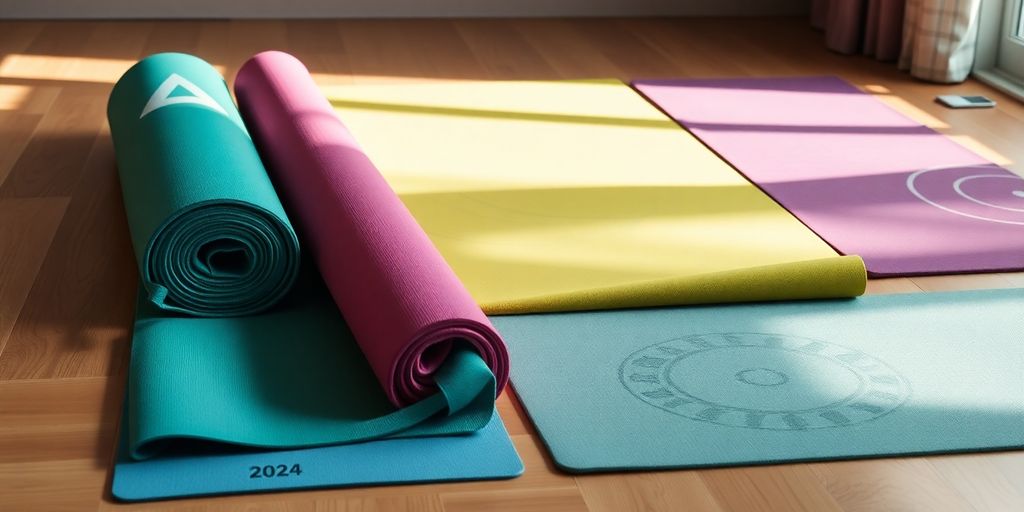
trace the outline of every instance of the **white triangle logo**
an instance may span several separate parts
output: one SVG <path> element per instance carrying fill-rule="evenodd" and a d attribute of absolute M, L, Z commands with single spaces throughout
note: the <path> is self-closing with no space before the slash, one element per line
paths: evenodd
<path fill-rule="evenodd" d="M 191 104 L 209 108 L 229 117 L 225 109 L 204 91 L 194 84 L 177 74 L 173 73 L 156 89 L 140 114 L 140 119 L 154 111 L 167 106 L 185 104 Z M 192 95 L 170 96 L 180 87 Z"/>

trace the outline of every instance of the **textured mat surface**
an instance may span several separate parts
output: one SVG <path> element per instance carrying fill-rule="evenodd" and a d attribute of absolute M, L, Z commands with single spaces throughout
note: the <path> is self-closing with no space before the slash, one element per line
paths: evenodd
<path fill-rule="evenodd" d="M 863 256 L 869 273 L 880 276 L 1017 270 L 1024 269 L 1024 178 L 996 165 L 937 132 L 893 110 L 878 99 L 835 77 L 648 80 L 634 82 L 636 87 L 841 252 Z"/>
<path fill-rule="evenodd" d="M 1024 345 L 1019 334 L 1024 331 L 1024 289 L 969 292 L 870 296 L 852 300 L 498 317 L 494 321 L 509 342 L 513 365 L 512 384 L 558 466 L 573 472 L 753 464 L 1024 447 Z"/>

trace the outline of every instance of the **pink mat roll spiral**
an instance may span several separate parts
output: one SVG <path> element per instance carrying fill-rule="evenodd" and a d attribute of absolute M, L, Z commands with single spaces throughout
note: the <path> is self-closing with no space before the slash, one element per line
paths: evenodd
<path fill-rule="evenodd" d="M 336 115 L 302 63 L 288 54 L 273 51 L 257 54 L 241 67 L 234 87 L 241 111 L 290 216 L 296 219 L 305 249 L 311 252 L 334 299 L 391 401 L 399 407 L 416 401 L 434 392 L 433 376 L 456 341 L 468 342 L 494 372 L 499 393 L 508 380 L 508 356 L 504 342 L 416 221 Z"/>

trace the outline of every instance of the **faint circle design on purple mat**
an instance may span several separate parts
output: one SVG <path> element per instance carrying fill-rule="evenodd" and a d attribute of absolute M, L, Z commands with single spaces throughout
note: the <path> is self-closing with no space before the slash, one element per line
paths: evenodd
<path fill-rule="evenodd" d="M 928 204 L 951 214 L 983 221 L 1005 224 L 1024 225 L 1024 179 L 998 166 L 993 164 L 987 165 L 933 168 L 917 171 L 909 175 L 906 182 L 907 189 L 919 199 Z"/>
<path fill-rule="evenodd" d="M 634 352 L 619 367 L 619 377 L 623 386 L 641 401 L 668 412 L 694 420 L 729 426 L 773 430 L 799 430 L 848 426 L 879 418 L 902 406 L 910 395 L 910 384 L 892 366 L 866 353 L 822 340 L 770 333 L 710 333 L 682 337 L 658 343 Z"/>

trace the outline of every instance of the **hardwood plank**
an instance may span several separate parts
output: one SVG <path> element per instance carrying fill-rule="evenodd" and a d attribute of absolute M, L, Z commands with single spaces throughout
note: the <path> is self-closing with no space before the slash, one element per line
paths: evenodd
<path fill-rule="evenodd" d="M 289 24 L 284 25 L 286 47 L 290 53 L 304 62 L 309 55 L 318 54 L 344 53 L 344 49 L 338 28 L 338 22 L 334 20 L 312 20 L 301 25 Z"/>
<path fill-rule="evenodd" d="M 677 471 L 675 472 L 660 472 L 577 476 L 577 483 L 591 512 L 624 512 L 667 511 L 676 510 L 684 503 L 687 511 L 696 512 L 717 512 L 722 510 L 698 472 L 694 471 Z"/>
<path fill-rule="evenodd" d="M 134 61 L 150 27 L 149 23 L 128 22 L 124 23 L 94 22 L 63 22 L 49 24 L 34 38 L 32 43 L 20 51 L 12 52 L 0 62 L 0 77 L 47 81 L 70 81 L 95 84 L 90 90 L 105 92 Z"/>
<path fill-rule="evenodd" d="M 18 159 L 30 142 L 44 114 L 49 110 L 60 91 L 59 87 L 52 87 L 29 85 L 7 85 L 0 78 L 0 188 Z"/>
<path fill-rule="evenodd" d="M 364 498 L 349 500 L 319 500 L 313 503 L 315 512 L 443 512 L 444 508 L 439 495 L 422 495 L 420 496 L 398 496 L 378 498 Z"/>
<path fill-rule="evenodd" d="M 577 24 L 577 30 L 588 40 L 593 52 L 614 65 L 618 72 L 615 77 L 625 80 L 635 78 L 659 76 L 672 66 L 671 60 L 656 47 L 649 45 L 636 35 L 643 30 L 636 30 L 632 28 L 644 20 L 631 20 L 627 23 L 617 19 L 593 19 Z"/>
<path fill-rule="evenodd" d="M 922 276 L 910 278 L 919 288 L 926 292 L 952 291 L 965 290 L 1011 288 L 1017 286 L 1004 274 L 994 273 L 990 274 L 973 274 L 930 276 Z"/>
<path fill-rule="evenodd" d="M 420 68 L 424 77 L 443 79 L 472 79 L 481 77 L 482 65 L 455 25 L 451 20 L 418 20 L 403 26 L 402 39 L 408 47 L 415 48 L 421 60 Z"/>
<path fill-rule="evenodd" d="M 35 462 L 0 463 L 0 482 L 4 486 L 3 501 L 5 511 L 18 512 L 53 511 L 51 512 L 92 510 L 96 507 L 106 480 L 107 469 L 103 467 L 98 467 L 92 459 L 71 459 Z"/>
<path fill-rule="evenodd" d="M 38 36 L 49 23 L 40 21 L 34 22 L 8 21 L 0 21 L 0 62 L 10 53 L 18 53 L 24 51 Z"/>
<path fill-rule="evenodd" d="M 106 92 L 84 92 L 64 87 L 54 101 L 52 106 L 39 122 L 30 140 L 0 186 L 0 197 L 65 197 L 70 196 L 99 131 L 105 120 Z"/>
<path fill-rule="evenodd" d="M 922 289 L 916 285 L 914 281 L 908 278 L 890 278 L 886 279 L 873 279 L 868 281 L 866 295 L 880 294 L 913 293 L 921 293 Z"/>
<path fill-rule="evenodd" d="M 0 110 L 15 112 L 21 114 L 41 116 L 49 110 L 60 91 L 58 87 L 18 85 L 3 85 L 4 80 L 0 78 Z"/>
<path fill-rule="evenodd" d="M 657 74 L 674 77 L 697 77 L 709 74 L 720 76 L 739 76 L 747 74 L 741 63 L 744 59 L 721 59 L 721 51 L 709 51 L 707 47 L 709 41 L 715 40 L 713 33 L 719 26 L 696 26 L 688 20 L 678 19 L 649 20 L 645 31 L 637 31 L 634 36 L 671 61 L 672 65 L 663 69 L 654 70 Z"/>
<path fill-rule="evenodd" d="M 90 37 L 97 26 L 95 22 L 79 21 L 53 22 L 44 22 L 31 39 L 30 44 L 24 47 L 24 53 L 36 55 L 75 55 L 87 52 L 91 55 L 102 56 L 92 52 L 92 48 L 85 47 L 82 43 Z"/>
<path fill-rule="evenodd" d="M 415 48 L 407 44 L 405 34 L 400 26 L 380 20 L 344 20 L 339 23 L 339 32 L 346 55 L 353 81 L 369 83 L 406 80 L 410 77 L 419 77 L 430 76 L 430 69 L 420 57 Z"/>
<path fill-rule="evenodd" d="M 206 20 L 194 22 L 197 30 L 197 36 L 195 42 L 190 46 L 195 50 L 195 55 L 208 61 L 215 65 L 226 65 L 225 59 L 230 55 L 230 39 L 229 34 L 230 20 Z M 241 62 L 232 62 L 236 67 Z"/>
<path fill-rule="evenodd" d="M 491 79 L 547 79 L 556 78 L 560 75 L 549 65 L 531 45 L 527 43 L 513 27 L 514 22 L 506 20 L 475 20 L 471 22 L 458 21 L 454 22 L 457 30 L 475 56 L 483 72 L 484 78 Z"/>
<path fill-rule="evenodd" d="M 972 506 L 936 472 L 925 458 L 904 458 L 837 462 L 812 464 L 811 468 L 821 479 L 828 491 L 847 512 L 864 512 L 880 510 L 917 511 L 966 511 L 973 510 Z"/>
<path fill-rule="evenodd" d="M 94 21 L 89 23 L 91 30 L 88 39 L 79 42 L 78 51 L 74 54 L 84 58 L 78 62 L 84 67 L 95 66 L 94 58 L 99 57 L 114 60 L 126 60 L 133 61 L 139 58 L 141 50 L 145 45 L 154 27 L 158 23 L 151 21 Z"/>
<path fill-rule="evenodd" d="M 529 418 L 518 397 L 515 393 L 511 386 L 507 386 L 505 391 L 496 402 L 496 408 L 502 419 L 510 435 L 530 435 L 536 437 L 536 432 Z"/>
<path fill-rule="evenodd" d="M 140 56 L 147 56 L 155 53 L 170 52 L 176 52 L 196 54 L 200 31 L 200 24 L 189 21 L 166 21 L 153 24 L 140 53 Z"/>
<path fill-rule="evenodd" d="M 1024 510 L 1024 494 L 1017 489 L 995 463 L 994 458 L 984 455 L 966 454 L 928 458 L 931 465 L 950 487 L 967 500 L 973 508 L 981 512 L 995 512 L 1011 510 Z"/>
<path fill-rule="evenodd" d="M 251 22 L 228 21 L 209 21 L 197 22 L 198 32 L 194 42 L 190 45 L 194 50 L 194 54 L 210 63 L 222 74 L 229 86 L 233 86 L 235 75 L 243 63 L 254 54 L 266 50 L 288 48 L 285 22 L 270 20 L 262 20 Z"/>
<path fill-rule="evenodd" d="M 20 313 L 67 206 L 68 198 L 40 198 L 36 199 L 0 199 L 0 357 L 3 354 L 8 338 Z"/>
<path fill-rule="evenodd" d="M 124 385 L 123 378 L 95 377 L 97 378 L 24 380 L 0 382 L 0 463 L 33 462 L 92 459 L 96 468 L 106 468 L 113 454 L 116 427 L 120 417 Z"/>
<path fill-rule="evenodd" d="M 0 78 L 13 76 L 31 84 L 34 96 L 41 96 L 28 107 L 48 112 L 38 124 L 31 142 L 19 153 L 21 157 L 8 173 L 0 164 L 0 177 L 9 173 L 0 190 L 0 195 L 14 197 L 68 195 L 95 136 L 105 119 L 106 98 L 110 87 L 101 82 L 113 83 L 138 56 L 151 28 L 151 23 L 128 23 L 64 22 L 48 24 L 24 50 L 24 55 L 15 55 L 0 64 Z M 65 80 L 91 80 L 100 77 L 97 84 L 81 84 L 73 89 L 53 90 L 45 85 L 68 85 Z"/>
<path fill-rule="evenodd" d="M 266 495 L 260 501 L 241 501 L 230 498 L 212 498 L 197 502 L 186 502 L 176 501 L 160 503 L 130 504 L 119 504 L 104 502 L 99 507 L 100 511 L 115 510 L 119 512 L 152 510 L 240 512 L 263 511 L 298 512 L 444 512 L 438 495 L 391 496 L 377 497 L 368 496 L 348 499 L 324 497 L 316 499 L 309 499 L 309 493 L 293 493 Z"/>
<path fill-rule="evenodd" d="M 113 147 L 105 130 L 94 144 L 84 164 L 85 171 L 73 190 L 73 196 L 23 308 L 0 358 L 0 379 L 97 376 L 110 375 L 119 372 L 126 357 L 137 279 L 114 163 Z"/>
<path fill-rule="evenodd" d="M 260 20 L 254 23 L 246 22 L 230 21 L 228 25 L 228 44 L 227 51 L 220 49 L 211 55 L 211 61 L 218 61 L 226 67 L 224 75 L 229 84 L 233 84 L 238 68 L 253 55 L 262 51 L 289 48 L 286 23 L 275 20 Z"/>
<path fill-rule="evenodd" d="M 1007 273 L 1001 274 L 1007 281 L 1015 287 L 1024 287 L 1024 272 L 1018 272 L 1016 273 Z"/>
<path fill-rule="evenodd" d="M 564 79 L 583 79 L 621 77 L 621 69 L 593 47 L 592 41 L 577 30 L 578 24 L 572 20 L 525 20 L 515 25 L 519 34 L 540 56 L 549 65 Z"/>
<path fill-rule="evenodd" d="M 441 499 L 445 512 L 514 512 L 532 510 L 547 510 L 569 512 L 586 512 L 588 509 L 579 491 L 576 487 L 537 490 L 484 492 L 470 493 L 441 493 Z"/>
<path fill-rule="evenodd" d="M 393 496 L 377 498 L 364 498 L 344 500 L 318 500 L 313 503 L 313 510 L 319 512 L 443 512 L 444 508 L 439 495 L 420 495 L 418 496 Z"/>
<path fill-rule="evenodd" d="M 726 510 L 747 511 L 801 511 L 816 512 L 837 511 L 844 510 L 826 488 L 816 478 L 810 467 L 802 464 L 787 464 L 787 465 L 740 468 L 729 468 L 701 471 L 700 474 L 715 498 Z"/>
<path fill-rule="evenodd" d="M 996 467 L 997 467 L 1006 481 L 1014 487 L 1019 495 L 1024 496 L 1024 451 L 1017 451 L 1015 452 L 1008 452 L 988 454 L 983 456 Z"/>

